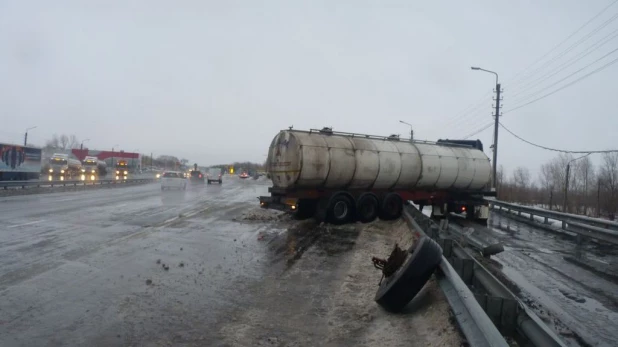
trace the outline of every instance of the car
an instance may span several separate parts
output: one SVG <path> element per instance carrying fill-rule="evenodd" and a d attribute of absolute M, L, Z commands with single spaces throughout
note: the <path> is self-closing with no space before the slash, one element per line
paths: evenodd
<path fill-rule="evenodd" d="M 171 171 L 167 171 L 162 174 L 161 179 L 161 190 L 170 189 L 186 189 L 187 182 L 182 172 Z"/>
<path fill-rule="evenodd" d="M 197 170 L 191 170 L 189 176 L 189 181 L 192 183 L 198 183 L 203 184 L 204 182 L 204 176 L 201 171 Z"/>
<path fill-rule="evenodd" d="M 219 168 L 210 168 L 207 173 L 207 183 L 211 185 L 211 182 L 217 182 L 222 185 L 222 170 Z"/>
<path fill-rule="evenodd" d="M 249 177 L 249 176 L 246 172 L 242 172 L 244 173 L 241 173 L 239 177 L 242 179 L 245 179 Z"/>

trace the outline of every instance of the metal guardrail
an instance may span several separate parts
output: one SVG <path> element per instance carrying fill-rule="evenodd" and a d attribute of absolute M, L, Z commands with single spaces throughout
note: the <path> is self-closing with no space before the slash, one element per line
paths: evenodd
<path fill-rule="evenodd" d="M 413 230 L 426 234 L 434 239 L 443 247 L 443 259 L 438 276 L 438 282 L 449 302 L 462 331 L 472 346 L 504 346 L 508 345 L 501 332 L 535 346 L 566 346 L 555 333 L 548 328 L 538 317 L 505 286 L 462 247 L 458 242 L 441 236 L 439 227 L 429 218 L 413 207 L 407 205 L 404 211 L 404 217 Z M 475 288 L 474 294 L 468 286 Z M 482 288 L 484 292 L 478 292 Z"/>
<path fill-rule="evenodd" d="M 595 218 L 547 210 L 539 208 L 524 206 L 492 199 L 485 199 L 489 202 L 490 208 L 498 209 L 499 211 L 506 210 L 507 213 L 517 212 L 518 217 L 523 213 L 528 215 L 530 220 L 533 221 L 535 216 L 544 217 L 544 224 L 549 224 L 549 219 L 561 221 L 561 229 L 570 232 L 574 233 L 582 237 L 586 237 L 604 241 L 614 244 L 618 244 L 618 223 Z"/>
<path fill-rule="evenodd" d="M 439 231 L 446 231 L 455 238 L 464 242 L 481 253 L 485 258 L 502 252 L 504 251 L 504 245 L 500 242 L 491 243 L 476 236 L 473 232 L 469 232 L 465 229 L 473 229 L 471 228 L 466 228 L 449 222 L 449 219 L 444 219 L 440 221 Z"/>
<path fill-rule="evenodd" d="M 90 181 L 75 180 L 61 181 L 37 181 L 33 180 L 29 181 L 0 181 L 0 187 L 6 190 L 10 188 L 18 188 L 25 189 L 31 187 L 78 186 L 88 186 L 108 184 L 120 184 L 127 183 L 125 184 L 152 182 L 157 180 L 153 178 L 134 178 L 132 179 L 121 180 L 109 179 Z"/>

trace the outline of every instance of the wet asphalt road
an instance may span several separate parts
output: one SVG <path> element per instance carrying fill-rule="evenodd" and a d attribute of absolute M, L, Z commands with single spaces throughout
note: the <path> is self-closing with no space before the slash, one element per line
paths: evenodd
<path fill-rule="evenodd" d="M 256 235 L 270 227 L 262 223 L 240 223 L 235 220 L 247 209 L 257 206 L 257 196 L 267 193 L 268 181 L 241 180 L 232 176 L 220 186 L 216 184 L 190 187 L 185 191 L 161 191 L 158 183 L 115 189 L 100 189 L 81 192 L 18 196 L 0 198 L 0 327 L 0 346 L 61 346 L 169 345 L 181 343 L 190 336 L 192 342 L 207 341 L 212 337 L 210 330 L 229 307 L 237 307 L 243 302 L 243 289 L 251 280 L 260 278 L 263 270 L 260 259 L 269 255 L 259 250 L 261 246 Z"/>
<path fill-rule="evenodd" d="M 485 236 L 503 241 L 506 251 L 492 257 L 502 272 L 522 290 L 522 296 L 530 299 L 537 312 L 548 312 L 581 337 L 581 340 L 567 334 L 560 336 L 570 345 L 615 346 L 618 339 L 618 283 L 615 279 L 604 277 L 595 272 L 566 260 L 567 257 L 581 259 L 588 264 L 601 268 L 618 263 L 618 249 L 588 241 L 581 245 L 577 245 L 572 238 L 548 232 L 514 220 L 498 213 L 492 213 L 490 218 L 491 234 Z M 551 318 L 545 319 L 549 324 L 553 323 Z M 560 332 L 560 323 L 556 329 Z"/>

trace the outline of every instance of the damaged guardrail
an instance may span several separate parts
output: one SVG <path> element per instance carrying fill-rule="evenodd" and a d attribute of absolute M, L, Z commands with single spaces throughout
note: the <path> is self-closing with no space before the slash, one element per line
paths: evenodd
<path fill-rule="evenodd" d="M 537 316 L 505 286 L 465 250 L 457 241 L 443 236 L 439 227 L 430 219 L 412 206 L 406 206 L 404 210 L 404 218 L 412 229 L 428 236 L 439 243 L 443 251 L 443 260 L 440 266 L 440 270 L 437 274 L 438 282 L 449 302 L 462 331 L 472 346 L 508 346 L 503 336 L 509 336 L 521 343 L 542 347 L 549 346 L 565 346 L 558 336 L 543 323 L 541 319 Z"/>
<path fill-rule="evenodd" d="M 440 221 L 439 227 L 439 231 L 446 231 L 455 238 L 465 243 L 481 253 L 486 258 L 504 251 L 504 245 L 500 242 L 490 243 L 474 235 L 474 229 L 462 227 L 456 224 L 450 223 L 448 219 L 444 219 Z"/>
<path fill-rule="evenodd" d="M 0 187 L 6 190 L 10 188 L 25 189 L 31 187 L 46 187 L 69 186 L 87 186 L 108 184 L 139 183 L 153 182 L 157 180 L 153 178 L 134 178 L 132 179 L 125 179 L 121 180 L 107 179 L 91 181 L 76 180 L 58 181 L 0 181 Z"/>

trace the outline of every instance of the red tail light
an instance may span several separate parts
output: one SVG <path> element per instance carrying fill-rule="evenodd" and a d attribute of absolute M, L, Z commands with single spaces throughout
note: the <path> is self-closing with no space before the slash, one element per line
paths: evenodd
<path fill-rule="evenodd" d="M 202 174 L 199 174 L 199 178 L 202 178 Z"/>
<path fill-rule="evenodd" d="M 462 212 L 465 212 L 466 211 L 466 207 L 464 206 L 461 208 Z"/>

